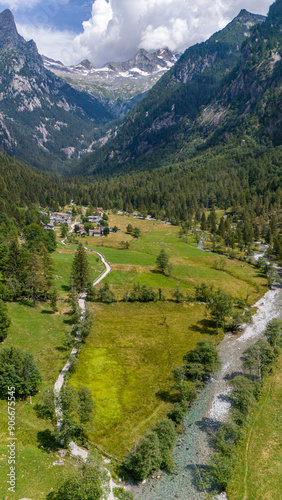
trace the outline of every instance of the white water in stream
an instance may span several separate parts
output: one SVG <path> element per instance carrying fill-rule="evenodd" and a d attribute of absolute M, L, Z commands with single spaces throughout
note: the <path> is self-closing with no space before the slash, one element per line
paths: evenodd
<path fill-rule="evenodd" d="M 223 340 L 218 347 L 222 367 L 205 387 L 192 407 L 184 421 L 184 431 L 177 443 L 174 453 L 174 459 L 177 470 L 171 474 L 159 472 L 141 484 L 137 485 L 127 484 L 126 489 L 131 490 L 137 500 L 205 500 L 206 496 L 205 491 L 200 491 L 197 487 L 197 483 L 201 483 L 201 474 L 207 464 L 210 452 L 209 437 L 227 417 L 230 406 L 228 395 L 230 388 L 228 381 L 236 374 L 240 373 L 242 369 L 242 352 L 262 337 L 267 323 L 275 317 L 282 317 L 282 290 L 281 285 L 276 285 L 263 296 L 255 305 L 257 311 L 253 316 L 251 324 L 246 326 L 240 334 L 226 334 Z M 226 500 L 228 496 L 224 494 L 216 497 L 221 500 Z"/>

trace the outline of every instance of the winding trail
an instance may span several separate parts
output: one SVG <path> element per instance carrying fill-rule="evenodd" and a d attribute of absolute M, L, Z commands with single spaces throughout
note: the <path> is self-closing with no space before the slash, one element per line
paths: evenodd
<path fill-rule="evenodd" d="M 54 385 L 55 410 L 57 421 L 57 426 L 60 432 L 63 421 L 63 417 L 60 399 L 60 393 L 64 383 L 66 375 L 70 368 L 72 361 L 76 356 L 78 352 L 78 344 L 82 341 L 77 335 L 75 338 L 75 345 L 71 352 L 68 360 L 59 375 L 57 380 Z M 85 250 L 90 251 L 98 255 L 105 267 L 105 269 L 93 283 L 92 286 L 98 285 L 111 271 L 111 267 L 102 254 L 86 247 L 84 247 Z M 86 462 L 88 455 L 88 451 L 80 447 L 72 440 L 69 444 L 69 449 L 72 456 L 77 457 Z M 78 304 L 81 311 L 80 321 L 82 321 L 86 312 L 86 299 L 87 295 L 86 292 L 82 292 L 79 297 Z M 105 466 L 105 470 L 109 478 L 109 485 L 110 491 L 107 497 L 107 500 L 114 500 L 113 488 L 117 487 L 112 478 L 110 471 Z M 66 246 L 65 239 L 61 243 Z M 105 463 L 108 462 L 104 459 Z"/>

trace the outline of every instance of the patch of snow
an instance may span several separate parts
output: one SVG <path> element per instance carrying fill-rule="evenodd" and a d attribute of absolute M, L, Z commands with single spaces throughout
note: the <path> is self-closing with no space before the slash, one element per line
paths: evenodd
<path fill-rule="evenodd" d="M 150 76 L 150 73 L 142 71 L 140 68 L 136 67 L 133 68 L 132 69 L 131 67 L 130 72 L 138 73 L 143 76 Z"/>
<path fill-rule="evenodd" d="M 125 72 L 119 72 L 118 75 L 122 77 L 127 78 L 131 76 L 129 72 L 127 71 Z"/>

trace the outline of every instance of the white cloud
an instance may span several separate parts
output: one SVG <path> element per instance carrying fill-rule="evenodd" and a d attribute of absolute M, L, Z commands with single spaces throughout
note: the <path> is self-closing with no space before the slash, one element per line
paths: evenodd
<path fill-rule="evenodd" d="M 14 11 L 19 10 L 17 9 L 29 8 L 29 9 L 40 3 L 43 0 L 0 0 L 0 6 L 3 6 L 4 8 L 8 8 Z"/>
<path fill-rule="evenodd" d="M 68 31 L 61 31 L 52 29 L 47 27 L 45 28 L 21 24 L 17 24 L 18 32 L 27 40 L 33 39 L 36 43 L 39 51 L 39 53 L 60 61 L 67 65 L 71 65 L 74 59 L 80 62 L 81 58 L 81 52 L 76 54 L 73 49 L 73 41 L 75 37 L 75 33 Z"/>
<path fill-rule="evenodd" d="M 185 50 L 188 46 L 204 40 L 223 27 L 237 15 L 241 9 L 245 8 L 251 12 L 266 14 L 273 0 L 213 0 L 145 0 L 96 0 L 93 5 L 91 19 L 83 23 L 83 33 L 76 37 L 74 41 L 75 52 L 87 57 L 98 66 L 108 61 L 115 61 L 128 59 L 137 52 L 140 47 L 149 50 L 154 50 L 164 46 L 174 50 Z"/>
<path fill-rule="evenodd" d="M 149 51 L 167 47 L 173 50 L 183 51 L 188 47 L 198 42 L 205 40 L 215 32 L 221 29 L 237 15 L 242 8 L 255 13 L 266 14 L 273 0 L 101 0 L 95 0 L 92 6 L 92 13 L 91 18 L 83 23 L 83 32 L 78 36 L 70 31 L 61 31 L 48 28 L 48 14 L 42 23 L 36 16 L 31 19 L 26 18 L 23 24 L 18 27 L 21 34 L 26 38 L 35 40 L 41 53 L 67 64 L 76 64 L 86 57 L 98 67 L 110 61 L 125 61 L 134 55 L 141 47 Z M 53 8 L 58 3 L 68 3 L 68 0 L 59 0 L 55 5 L 53 0 L 45 4 L 45 10 Z M 27 0 L 10 0 L 11 4 L 24 6 Z M 40 0 L 28 0 L 29 7 Z"/>

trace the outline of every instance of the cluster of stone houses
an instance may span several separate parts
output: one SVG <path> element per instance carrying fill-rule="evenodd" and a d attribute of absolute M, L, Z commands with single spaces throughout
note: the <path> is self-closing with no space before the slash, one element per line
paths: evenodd
<path fill-rule="evenodd" d="M 54 227 L 61 224 L 65 224 L 70 225 L 72 221 L 72 211 L 65 212 L 67 213 L 51 212 L 49 215 L 50 219 L 50 223 L 45 224 L 44 229 L 49 230 L 54 230 Z M 89 230 L 89 236 L 95 236 L 99 237 L 103 236 L 103 227 L 99 225 L 104 213 L 101 207 L 97 207 L 97 211 L 95 215 L 88 216 L 88 221 L 98 226 Z M 86 236 L 86 233 L 83 224 L 76 224 L 74 229 L 75 233 L 82 237 Z"/>
<path fill-rule="evenodd" d="M 70 211 L 66 213 L 52 212 L 49 214 L 50 220 L 50 222 L 44 225 L 44 229 L 49 230 L 54 230 L 54 227 L 61 224 L 66 224 L 70 225 L 72 220 L 71 218 L 72 216 L 72 212 Z"/>
<path fill-rule="evenodd" d="M 69 225 L 70 223 L 71 225 L 72 216 L 72 212 L 70 211 L 66 213 L 62 213 L 56 212 L 50 213 L 50 223 L 52 223 L 55 225 L 57 225 L 65 223 Z"/>

